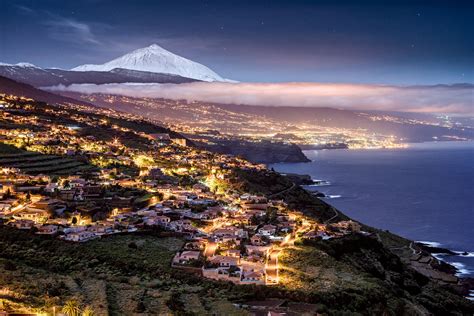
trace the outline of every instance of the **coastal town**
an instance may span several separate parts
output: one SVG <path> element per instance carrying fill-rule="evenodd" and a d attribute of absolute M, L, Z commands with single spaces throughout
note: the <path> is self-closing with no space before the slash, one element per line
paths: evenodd
<path fill-rule="evenodd" d="M 130 113 L 146 113 L 151 118 L 156 119 L 195 140 L 206 143 L 211 142 L 224 142 L 237 139 L 252 142 L 270 141 L 296 144 L 304 148 L 338 148 L 361 149 L 386 148 L 405 148 L 407 145 L 404 140 L 389 133 L 374 133 L 365 129 L 328 126 L 318 124 L 314 122 L 293 122 L 236 110 L 225 105 L 198 101 L 177 100 L 148 98 L 136 98 L 120 95 L 94 94 L 81 94 L 80 99 L 105 106 L 112 104 L 117 108 Z M 435 124 L 422 121 L 404 120 L 386 115 L 378 115 L 364 116 L 364 118 L 372 122 L 387 122 L 403 124 L 421 124 L 426 125 Z"/>
<path fill-rule="evenodd" d="M 6 0 L 1 2 L 0 81 L 0 316 L 196 316 L 469 315 L 474 316 L 474 218 L 473 213 L 474 163 L 473 64 L 474 1 L 386 2 L 358 1 L 129 1 L 119 0 L 57 1 Z"/>
<path fill-rule="evenodd" d="M 5 128 L 0 130 L 2 153 L 0 159 L 0 223 L 21 230 L 27 230 L 39 235 L 47 235 L 69 242 L 87 242 L 112 235 L 148 232 L 183 237 L 186 241 L 170 263 L 171 267 L 199 274 L 206 278 L 242 284 L 274 285 L 280 283 L 278 257 L 281 250 L 303 239 L 329 239 L 360 232 L 360 225 L 352 221 L 342 221 L 335 223 L 321 223 L 288 207 L 277 192 L 270 197 L 237 189 L 233 184 L 233 170 L 238 169 L 272 173 L 264 165 L 254 164 L 237 157 L 213 153 L 189 146 L 186 138 L 173 136 L 168 133 L 143 133 L 90 116 L 75 116 L 76 125 L 62 125 L 41 115 L 24 115 L 29 111 L 35 111 L 34 100 L 2 95 L 2 123 Z M 109 141 L 100 140 L 92 135 L 85 137 L 79 136 L 81 131 L 92 127 L 106 128 L 119 133 Z M 144 145 L 140 148 L 125 145 L 123 135 L 139 138 Z M 53 115 L 61 115 L 59 109 Z M 21 128 L 14 127 L 21 122 Z"/>

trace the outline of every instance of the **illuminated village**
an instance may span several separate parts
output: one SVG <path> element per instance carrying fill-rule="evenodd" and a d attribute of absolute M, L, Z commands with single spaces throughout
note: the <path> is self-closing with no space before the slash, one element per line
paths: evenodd
<path fill-rule="evenodd" d="M 243 140 L 255 142 L 268 141 L 290 142 L 301 146 L 305 146 L 309 149 L 316 148 L 324 148 L 344 144 L 344 148 L 354 149 L 403 148 L 407 147 L 403 139 L 384 133 L 375 133 L 362 129 L 323 126 L 313 123 L 301 123 L 297 124 L 282 120 L 278 120 L 255 114 L 235 111 L 220 107 L 221 105 L 197 101 L 144 98 L 138 98 L 116 95 L 93 94 L 91 95 L 81 95 L 82 99 L 88 102 L 115 105 L 120 104 L 125 108 L 132 109 L 137 108 L 148 117 L 156 119 L 178 131 L 187 135 L 194 140 L 208 142 L 232 139 L 237 137 Z M 417 120 L 404 120 L 400 118 L 387 115 L 378 115 L 374 114 L 368 118 L 373 121 L 395 122 L 399 123 L 432 125 L 436 123 Z M 213 132 L 210 139 L 202 138 L 197 135 L 209 135 L 209 131 Z"/>
<path fill-rule="evenodd" d="M 270 285 L 278 283 L 278 256 L 281 249 L 293 245 L 295 239 L 333 238 L 360 231 L 360 225 L 351 221 L 328 224 L 320 223 L 288 208 L 276 193 L 271 197 L 241 192 L 232 188 L 232 169 L 253 169 L 268 172 L 263 165 L 253 164 L 235 157 L 211 153 L 188 146 L 184 138 L 171 139 L 168 133 L 147 134 L 139 133 L 134 135 L 148 141 L 151 146 L 142 150 L 126 147 L 117 137 L 111 142 L 100 141 L 92 137 L 78 137 L 79 126 L 65 126 L 43 120 L 33 115 L 23 115 L 30 107 L 28 99 L 3 96 L 2 122 L 21 122 L 23 129 L 1 129 L 1 140 L 4 145 L 22 148 L 23 152 L 2 154 L 0 162 L 4 167 L 1 171 L 1 188 L 0 215 L 2 224 L 44 235 L 51 235 L 68 242 L 84 242 L 114 234 L 134 233 L 144 230 L 159 230 L 183 237 L 188 240 L 170 263 L 175 268 L 198 272 L 207 278 L 229 281 L 239 284 L 261 284 Z M 76 120 L 85 126 L 98 124 L 128 133 L 137 133 L 122 127 L 110 125 L 108 121 L 76 116 Z M 138 176 L 131 175 L 131 170 L 137 170 Z"/>
<path fill-rule="evenodd" d="M 6 0 L 1 2 L 0 81 L 0 316 L 136 316 L 167 315 L 189 316 L 474 315 L 474 252 L 472 204 L 474 141 L 472 32 L 474 1 L 399 2 L 345 1 L 125 1 L 121 0 L 57 1 Z"/>

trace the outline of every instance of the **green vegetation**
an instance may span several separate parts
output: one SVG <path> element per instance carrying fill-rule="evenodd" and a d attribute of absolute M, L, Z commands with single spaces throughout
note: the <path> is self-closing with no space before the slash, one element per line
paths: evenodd
<path fill-rule="evenodd" d="M 10 145 L 4 144 L 0 144 L 0 165 L 5 167 L 16 168 L 20 169 L 22 172 L 30 174 L 41 174 L 39 173 L 50 174 L 65 175 L 91 171 L 95 169 L 94 167 L 83 162 L 69 158 L 59 156 L 42 154 L 38 152 L 25 151 Z"/>
<path fill-rule="evenodd" d="M 288 204 L 289 208 L 303 212 L 306 215 L 312 217 L 321 222 L 324 222 L 330 219 L 334 222 L 348 219 L 348 217 L 334 209 L 332 206 L 312 195 L 301 187 L 296 185 L 289 179 L 278 173 L 266 170 L 249 170 L 235 169 L 232 181 L 233 186 L 243 192 L 248 192 L 256 194 L 261 194 L 276 199 L 282 199 Z"/>
<path fill-rule="evenodd" d="M 172 256 L 183 246 L 183 239 L 169 237 L 163 238 L 152 235 L 118 235 L 83 243 L 69 243 L 43 236 L 39 236 L 0 225 L 0 289 L 9 289 L 10 294 L 0 296 L 0 304 L 5 307 L 11 306 L 13 311 L 20 304 L 33 309 L 46 306 L 44 311 L 51 312 L 52 306 L 61 307 L 73 300 L 83 309 L 88 305 L 94 310 L 96 315 L 128 315 L 139 313 L 153 315 L 182 312 L 184 308 L 190 312 L 188 303 L 193 305 L 193 310 L 207 313 L 216 306 L 216 301 L 227 302 L 221 308 L 238 312 L 230 303 L 229 298 L 244 297 L 244 291 L 239 294 L 239 290 L 232 284 L 215 283 L 170 267 Z M 178 302 L 186 302 L 185 306 Z"/>
<path fill-rule="evenodd" d="M 0 143 L 0 155 L 1 155 L 6 158 L 7 158 L 11 155 L 13 157 L 18 154 L 19 154 L 23 153 L 26 154 L 25 152 L 18 148 L 14 146 L 5 144 L 4 143 Z"/>
<path fill-rule="evenodd" d="M 306 294 L 310 300 L 317 300 L 325 302 L 327 306 L 343 305 L 345 310 L 353 312 L 364 311 L 368 314 L 372 315 L 408 313 L 413 314 L 422 313 L 439 315 L 458 314 L 468 314 L 473 308 L 472 304 L 459 296 L 454 287 L 440 286 L 402 263 L 399 257 L 393 254 L 374 238 L 360 235 L 349 235 L 342 238 L 325 241 L 306 241 L 298 244 L 293 248 L 284 251 L 280 258 L 280 263 L 283 267 L 280 273 L 281 281 L 287 288 L 299 291 Z M 311 298 L 314 294 L 317 298 Z"/>
<path fill-rule="evenodd" d="M 272 297 L 317 304 L 319 312 L 331 314 L 350 313 L 363 311 L 367 314 L 380 314 L 395 315 L 402 311 L 412 312 L 421 311 L 438 314 L 465 313 L 472 308 L 449 288 L 443 288 L 406 268 L 397 257 L 388 252 L 376 240 L 343 239 L 297 246 L 284 251 L 280 258 L 282 285 L 272 287 L 258 286 L 241 286 L 230 283 L 210 281 L 194 274 L 170 267 L 171 260 L 175 252 L 182 247 L 184 241 L 179 238 L 158 236 L 154 234 L 117 235 L 84 243 L 70 243 L 6 227 L 0 225 L 0 288 L 9 289 L 11 293 L 0 297 L 3 306 L 25 305 L 31 307 L 62 307 L 69 301 L 76 301 L 82 311 L 88 306 L 98 315 L 127 315 L 139 313 L 154 315 L 170 313 L 186 315 L 197 314 L 237 315 L 245 313 L 235 308 L 230 303 L 247 300 L 257 300 Z"/>

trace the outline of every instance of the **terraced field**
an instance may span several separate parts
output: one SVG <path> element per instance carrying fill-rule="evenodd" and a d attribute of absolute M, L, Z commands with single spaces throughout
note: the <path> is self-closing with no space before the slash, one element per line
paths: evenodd
<path fill-rule="evenodd" d="M 47 155 L 35 152 L 24 151 L 8 145 L 0 144 L 0 166 L 16 168 L 20 169 L 22 172 L 33 175 L 42 173 L 47 174 L 65 175 L 74 174 L 81 172 L 93 171 L 95 167 L 92 166 L 80 161 L 64 157 L 52 155 Z"/>

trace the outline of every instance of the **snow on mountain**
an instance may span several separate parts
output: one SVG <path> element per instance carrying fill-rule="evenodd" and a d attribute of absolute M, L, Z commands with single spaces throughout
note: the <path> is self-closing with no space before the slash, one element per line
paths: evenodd
<path fill-rule="evenodd" d="M 150 46 L 136 50 L 103 64 L 87 64 L 76 67 L 71 70 L 76 71 L 109 71 L 113 69 L 118 68 L 141 71 L 178 75 L 183 77 L 206 81 L 227 81 L 210 69 L 208 67 L 172 53 L 155 44 Z"/>
<path fill-rule="evenodd" d="M 40 69 L 40 68 L 30 63 L 22 62 L 16 64 L 12 64 L 4 63 L 0 62 L 0 66 L 14 67 L 31 68 L 35 68 Z"/>
<path fill-rule="evenodd" d="M 19 63 L 15 64 L 15 66 L 26 68 L 39 68 L 37 69 L 41 68 L 36 66 L 36 65 L 30 63 L 24 62 Z"/>

